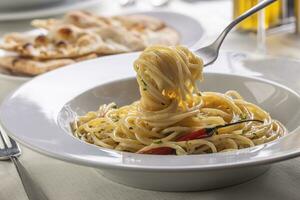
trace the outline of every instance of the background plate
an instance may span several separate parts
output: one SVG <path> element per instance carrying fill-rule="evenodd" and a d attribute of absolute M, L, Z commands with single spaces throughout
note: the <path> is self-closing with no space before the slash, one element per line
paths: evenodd
<path fill-rule="evenodd" d="M 2 11 L 0 13 L 0 21 L 5 21 L 20 20 L 38 18 L 46 17 L 61 14 L 70 10 L 82 9 L 90 7 L 98 4 L 103 0 L 64 0 L 64 1 L 57 3 L 52 4 L 45 6 L 37 7 L 30 9 L 26 9 L 15 11 L 6 11 L 8 12 Z"/>

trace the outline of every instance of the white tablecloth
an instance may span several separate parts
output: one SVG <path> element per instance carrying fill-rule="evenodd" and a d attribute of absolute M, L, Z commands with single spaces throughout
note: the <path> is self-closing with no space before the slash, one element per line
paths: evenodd
<path fill-rule="evenodd" d="M 295 159 L 280 163 L 274 164 L 271 169 L 261 176 L 243 184 L 221 189 L 208 191 L 180 193 L 160 192 L 141 190 L 117 184 L 108 180 L 98 173 L 95 169 L 78 166 L 49 158 L 23 148 L 24 152 L 21 158 L 20 158 L 26 168 L 29 170 L 33 177 L 45 192 L 50 200 L 178 200 L 241 200 L 269 200 L 300 200 L 300 194 L 299 188 L 300 182 L 300 159 Z M 18 177 L 12 163 L 8 162 L 1 162 L 0 167 L 0 200 L 27 200 Z"/>
<path fill-rule="evenodd" d="M 56 160 L 36 153 L 23 147 L 23 153 L 20 159 L 21 161 L 44 191 L 50 200 L 116 200 L 120 199 L 125 200 L 151 200 L 155 199 L 160 200 L 213 200 L 240 199 L 247 200 L 253 199 L 258 200 L 262 199 L 283 200 L 300 199 L 300 159 L 295 159 L 275 164 L 272 167 L 268 172 L 261 176 L 246 183 L 222 189 L 208 191 L 185 193 L 158 192 L 135 189 L 114 183 L 108 180 L 101 175 L 94 169 L 75 165 Z M 210 0 L 191 4 L 174 1 L 168 9 L 191 15 L 197 18 L 202 24 L 206 31 L 205 36 L 201 41 L 202 44 L 208 43 L 224 28 L 231 18 L 232 8 L 231 1 L 214 1 Z M 7 161 L 0 161 L 0 200 L 25 200 L 27 199 L 19 178 L 12 163 Z M 236 33 L 232 33 L 225 42 L 224 49 L 233 50 L 248 51 L 252 52 L 256 50 L 256 39 L 254 35 L 247 36 Z M 0 23 L 0 35 L 8 31 L 21 31 L 28 30 L 29 21 L 19 22 Z M 270 46 L 269 51 L 284 55 L 295 57 L 300 56 L 299 52 L 295 52 L 293 47 L 277 48 L 273 42 L 269 42 Z M 119 11 L 119 7 L 112 3 L 111 5 L 107 5 L 94 9 L 103 12 L 115 13 Z M 142 9 L 149 9 L 149 6 L 145 5 Z M 284 49 L 284 54 L 279 49 Z"/>

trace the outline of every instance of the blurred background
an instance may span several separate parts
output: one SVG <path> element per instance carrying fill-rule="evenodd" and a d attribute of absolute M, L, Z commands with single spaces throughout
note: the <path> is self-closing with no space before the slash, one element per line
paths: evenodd
<path fill-rule="evenodd" d="M 31 30 L 30 21 L 37 18 L 59 17 L 70 10 L 85 9 L 100 15 L 113 15 L 123 13 L 139 11 L 162 10 L 177 12 L 190 16 L 198 20 L 203 28 L 204 33 L 198 44 L 203 45 L 211 42 L 232 19 L 259 2 L 259 0 L 114 0 L 47 0 L 0 0 L 0 35 L 10 32 L 18 32 Z M 241 24 L 226 40 L 223 50 L 253 52 L 257 53 L 260 55 L 267 54 L 275 56 L 286 56 L 292 58 L 300 58 L 299 13 L 300 8 L 298 0 L 279 0 L 259 14 L 252 17 Z"/>

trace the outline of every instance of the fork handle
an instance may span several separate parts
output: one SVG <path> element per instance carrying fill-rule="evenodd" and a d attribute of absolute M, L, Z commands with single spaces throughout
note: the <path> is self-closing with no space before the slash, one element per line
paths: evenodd
<path fill-rule="evenodd" d="M 39 186 L 39 185 L 36 184 L 31 177 L 28 172 L 20 162 L 16 156 L 10 156 L 11 161 L 13 162 L 16 168 L 22 182 L 24 188 L 29 200 L 48 200 L 48 199 Z"/>

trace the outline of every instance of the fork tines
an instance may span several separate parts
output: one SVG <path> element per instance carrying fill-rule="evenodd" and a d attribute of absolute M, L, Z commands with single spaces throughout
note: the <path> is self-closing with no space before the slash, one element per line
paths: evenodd
<path fill-rule="evenodd" d="M 16 156 L 20 154 L 20 150 L 18 145 L 13 139 L 8 136 L 4 130 L 0 127 L 0 157 L 3 157 Z M 2 146 L 1 144 L 2 142 Z"/>

